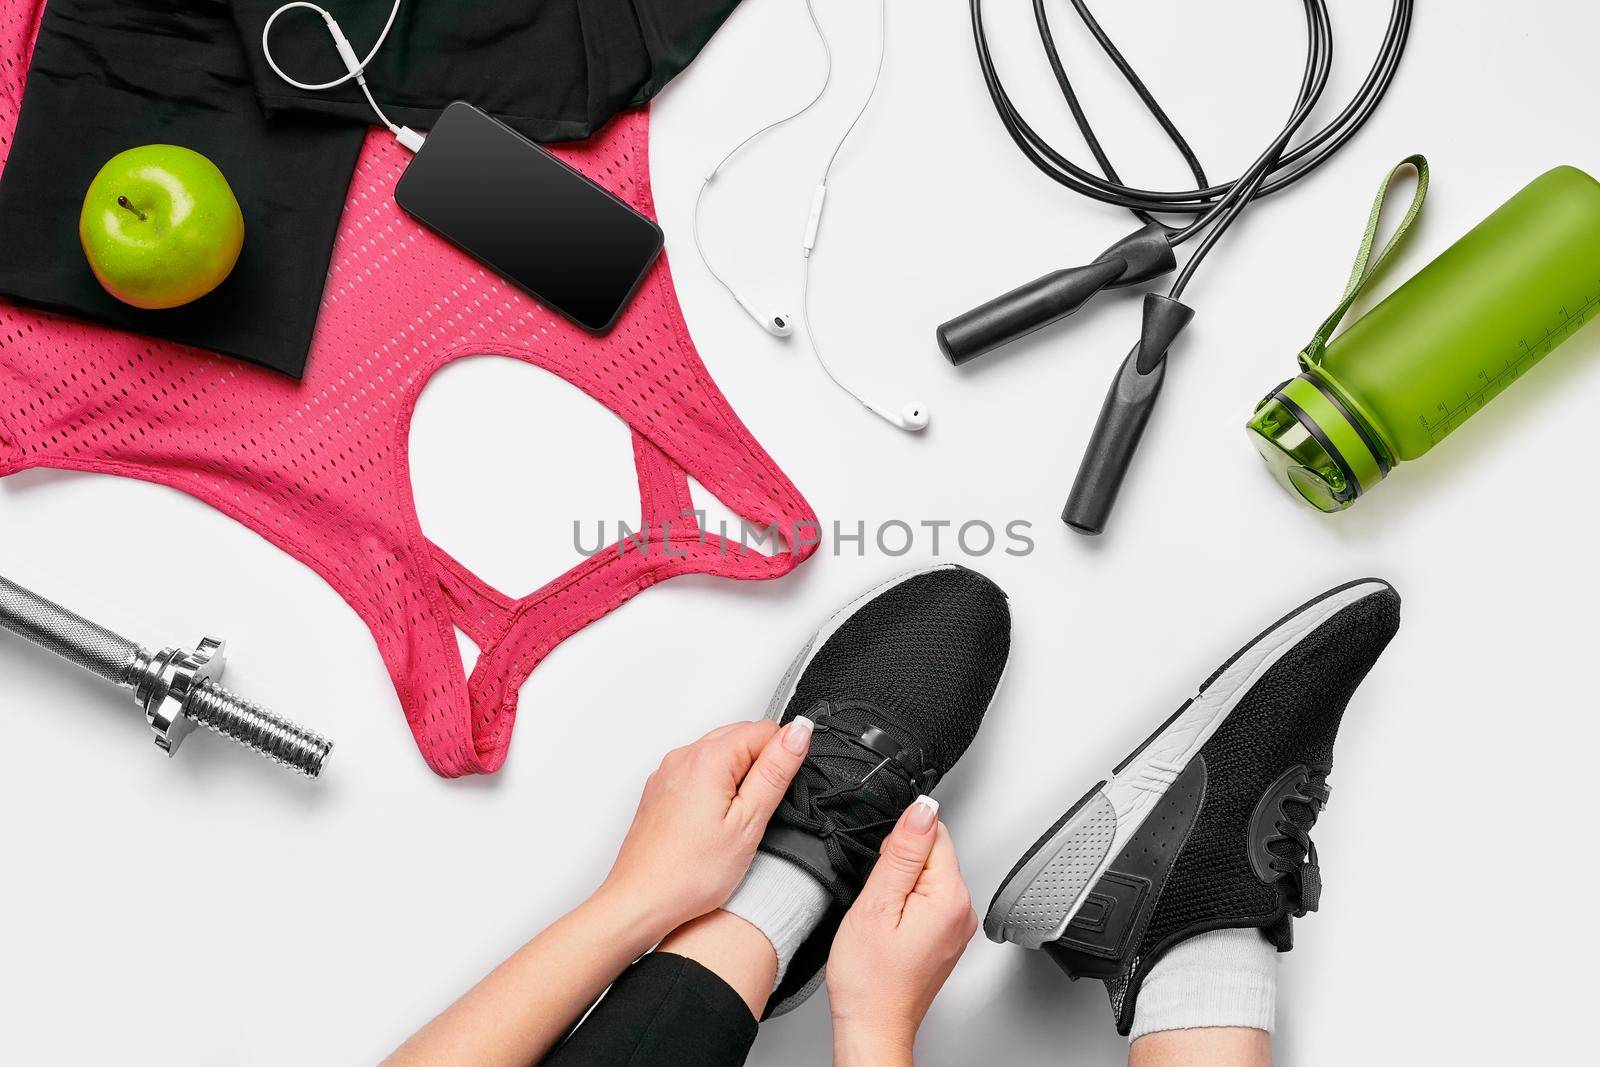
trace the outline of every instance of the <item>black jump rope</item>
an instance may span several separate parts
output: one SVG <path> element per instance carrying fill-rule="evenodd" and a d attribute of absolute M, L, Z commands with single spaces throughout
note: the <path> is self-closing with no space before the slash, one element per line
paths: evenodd
<path fill-rule="evenodd" d="M 1415 0 L 1395 0 L 1380 53 L 1353 99 L 1326 126 L 1292 150 L 1288 147 L 1319 102 L 1331 73 L 1333 38 L 1326 0 L 1302 0 L 1307 19 L 1308 51 L 1298 98 L 1286 124 L 1249 168 L 1232 182 L 1212 186 L 1190 145 L 1086 6 L 1085 0 L 1069 0 L 1086 27 L 1184 159 L 1196 181 L 1195 189 L 1171 192 L 1146 191 L 1123 184 L 1087 119 L 1056 46 L 1044 0 L 1033 0 L 1035 18 L 1048 61 L 1075 122 L 1104 177 L 1080 167 L 1054 148 L 1024 120 L 999 78 L 987 43 L 980 0 L 970 0 L 975 44 L 988 90 L 1004 127 L 1029 161 L 1054 181 L 1090 199 L 1126 208 L 1144 225 L 1086 265 L 1052 272 L 943 324 L 936 331 L 940 348 L 958 366 L 1075 312 L 1099 291 L 1152 281 L 1177 268 L 1175 249 L 1194 237 L 1200 240 L 1166 295 L 1146 293 L 1140 339 L 1120 367 L 1104 403 L 1062 515 L 1066 525 L 1088 535 L 1102 532 L 1162 387 L 1168 349 L 1195 313 L 1179 299 L 1199 266 L 1224 233 L 1254 199 L 1280 191 L 1306 177 L 1337 153 L 1367 122 L 1391 86 L 1409 35 Z M 1156 213 L 1193 216 L 1184 225 L 1169 225 L 1154 217 Z"/>

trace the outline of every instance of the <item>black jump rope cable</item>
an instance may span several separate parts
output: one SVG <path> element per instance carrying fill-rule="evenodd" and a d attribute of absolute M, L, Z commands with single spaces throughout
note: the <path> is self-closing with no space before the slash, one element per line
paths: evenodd
<path fill-rule="evenodd" d="M 976 50 L 987 88 L 1004 128 L 1029 161 L 1052 180 L 1088 198 L 1127 209 L 1144 225 L 1085 266 L 1055 271 L 939 326 L 938 341 L 947 358 L 959 365 L 1074 312 L 1099 291 L 1152 281 L 1177 268 L 1175 248 L 1196 238 L 1200 239 L 1166 295 L 1146 293 L 1141 338 L 1120 368 L 1105 401 L 1062 516 L 1064 523 L 1085 534 L 1099 534 L 1105 525 L 1161 389 L 1169 346 L 1194 315 L 1179 299 L 1201 263 L 1252 201 L 1294 185 L 1329 160 L 1364 126 L 1386 94 L 1397 71 L 1410 32 L 1415 0 L 1394 0 L 1380 52 L 1354 97 L 1327 125 L 1295 147 L 1289 147 L 1321 99 L 1330 77 L 1334 41 L 1326 0 L 1304 0 L 1308 39 L 1306 62 L 1296 103 L 1285 125 L 1250 166 L 1234 181 L 1212 186 L 1191 146 L 1082 0 L 1069 0 L 1086 28 L 1182 156 L 1197 183 L 1193 189 L 1167 192 L 1144 190 L 1124 184 L 1096 136 L 1058 52 L 1045 0 L 1032 0 L 1044 52 L 1070 112 L 1103 177 L 1072 162 L 1027 123 L 1001 81 L 989 49 L 980 0 L 969 0 Z M 1170 225 L 1156 219 L 1157 214 L 1193 216 L 1182 225 Z"/>

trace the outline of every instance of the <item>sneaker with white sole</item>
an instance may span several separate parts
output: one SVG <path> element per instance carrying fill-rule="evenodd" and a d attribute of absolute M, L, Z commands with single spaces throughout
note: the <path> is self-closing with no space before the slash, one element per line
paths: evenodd
<path fill-rule="evenodd" d="M 803 714 L 816 724 L 807 758 L 768 826 L 760 849 L 798 864 L 828 889 L 833 901 L 828 913 L 798 951 L 767 1007 L 766 1016 L 781 1014 L 800 1004 L 822 982 L 827 955 L 839 923 L 869 875 L 884 837 L 919 794 L 929 794 L 970 745 L 997 690 L 1009 657 L 1011 619 L 1007 597 L 992 581 L 969 569 L 949 564 L 904 575 L 874 589 L 835 615 L 802 649 L 774 695 L 768 716 L 782 723 Z"/>
<path fill-rule="evenodd" d="M 1211 929 L 1256 928 L 1282 952 L 1292 948 L 1292 920 L 1318 908 L 1322 882 L 1310 830 L 1328 800 L 1334 742 L 1347 702 L 1398 629 L 1400 599 L 1386 581 L 1367 579 L 1336 588 L 1289 614 L 1230 659 L 1161 728 L 1059 819 L 1018 862 L 995 895 L 983 924 L 990 939 L 1045 950 L 1069 975 L 1106 981 L 1120 1033 L 1128 1034 L 1142 980 L 1172 946 Z"/>

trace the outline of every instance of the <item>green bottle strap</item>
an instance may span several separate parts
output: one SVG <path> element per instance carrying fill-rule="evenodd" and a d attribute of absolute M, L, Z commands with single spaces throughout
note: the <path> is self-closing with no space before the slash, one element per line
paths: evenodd
<path fill-rule="evenodd" d="M 1402 242 L 1420 213 L 1428 190 L 1429 172 L 1427 160 L 1419 154 L 1408 157 L 1394 167 L 1385 178 L 1372 207 L 1362 242 L 1343 298 L 1332 314 L 1327 318 L 1300 354 L 1301 365 L 1310 367 L 1319 363 L 1330 340 L 1350 308 Z M 1375 259 L 1372 254 L 1382 213 L 1396 179 L 1409 166 L 1417 173 L 1417 182 L 1411 203 L 1400 225 Z"/>

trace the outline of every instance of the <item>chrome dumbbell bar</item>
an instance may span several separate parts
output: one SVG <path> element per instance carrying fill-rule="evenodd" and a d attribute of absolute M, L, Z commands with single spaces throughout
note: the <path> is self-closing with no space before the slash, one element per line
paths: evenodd
<path fill-rule="evenodd" d="M 155 735 L 155 744 L 172 756 L 197 723 L 314 779 L 321 773 L 333 744 L 316 733 L 238 697 L 217 683 L 225 666 L 225 643 L 208 637 L 193 650 L 170 648 L 154 653 L 0 576 L 0 629 L 5 629 L 121 687 L 129 689 Z"/>

